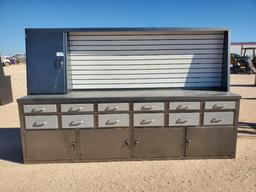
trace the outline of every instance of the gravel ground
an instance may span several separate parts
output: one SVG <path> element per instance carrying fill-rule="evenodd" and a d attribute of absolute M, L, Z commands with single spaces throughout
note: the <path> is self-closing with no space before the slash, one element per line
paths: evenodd
<path fill-rule="evenodd" d="M 85 163 L 45 164 L 33 164 L 25 165 L 21 163 L 21 152 L 19 136 L 19 125 L 17 105 L 16 102 L 0 107 L 0 192 L 11 191 L 25 192 L 36 191 L 40 192 L 51 191 L 107 191 L 111 192 L 120 191 L 200 191 L 216 191 L 249 192 L 256 191 L 256 149 L 255 145 L 256 141 L 255 133 L 256 127 L 256 87 L 252 86 L 254 79 L 254 75 L 232 75 L 231 80 L 232 84 L 231 91 L 241 94 L 243 98 L 241 102 L 240 120 L 241 124 L 237 147 L 237 155 L 236 159 L 217 160 L 171 160 L 160 161 L 118 162 Z M 4 68 L 6 74 L 12 75 L 12 82 L 14 99 L 26 95 L 25 65 L 21 64 Z"/>

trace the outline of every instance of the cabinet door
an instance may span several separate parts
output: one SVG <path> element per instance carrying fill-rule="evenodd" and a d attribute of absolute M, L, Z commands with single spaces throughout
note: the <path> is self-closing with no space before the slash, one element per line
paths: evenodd
<path fill-rule="evenodd" d="M 49 31 L 31 30 L 27 29 L 26 32 L 26 48 L 27 66 L 27 70 L 28 94 L 49 94 L 66 93 L 65 68 L 64 64 L 65 60 L 65 50 L 64 43 L 65 35 L 63 32 L 55 31 Z"/>
<path fill-rule="evenodd" d="M 75 137 L 75 130 L 36 130 L 34 131 L 28 131 L 25 133 L 26 155 L 26 160 L 71 160 L 76 158 Z"/>
<path fill-rule="evenodd" d="M 87 129 L 79 130 L 79 138 L 80 154 L 80 158 L 85 160 L 96 159 L 118 159 L 127 158 L 130 156 L 129 147 L 129 129 L 127 128 L 109 128 L 105 129 Z"/>
<path fill-rule="evenodd" d="M 134 157 L 140 158 L 147 157 L 165 157 L 184 156 L 185 146 L 185 128 L 135 128 L 134 131 Z"/>
<path fill-rule="evenodd" d="M 234 152 L 234 146 L 235 138 L 234 136 L 235 132 L 235 128 L 231 127 L 211 127 L 209 128 L 188 128 L 187 131 L 187 146 L 186 155 L 189 157 L 193 157 L 214 156 L 229 156 L 233 154 Z"/>

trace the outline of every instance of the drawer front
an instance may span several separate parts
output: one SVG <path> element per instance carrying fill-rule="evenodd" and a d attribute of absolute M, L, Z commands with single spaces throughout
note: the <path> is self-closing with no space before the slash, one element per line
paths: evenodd
<path fill-rule="evenodd" d="M 93 104 L 62 104 L 61 107 L 61 111 L 64 112 L 92 112 L 94 107 L 93 108 Z"/>
<path fill-rule="evenodd" d="M 134 111 L 150 111 L 159 110 L 163 111 L 164 109 L 164 103 L 156 102 L 152 103 L 134 103 Z"/>
<path fill-rule="evenodd" d="M 200 114 L 198 113 L 169 113 L 169 125 L 172 126 L 194 126 L 199 125 Z"/>
<path fill-rule="evenodd" d="M 200 102 L 170 102 L 169 105 L 169 109 L 172 110 L 186 111 L 187 110 L 199 110 L 200 108 Z"/>
<path fill-rule="evenodd" d="M 234 116 L 234 112 L 205 112 L 204 115 L 204 125 L 233 125 Z"/>
<path fill-rule="evenodd" d="M 234 101 L 206 101 L 205 104 L 205 109 L 215 109 L 213 110 L 220 109 L 235 109 L 236 102 Z"/>
<path fill-rule="evenodd" d="M 129 103 L 101 103 L 103 104 L 98 104 L 98 111 L 108 112 L 123 111 L 128 111 L 129 109 Z"/>
<path fill-rule="evenodd" d="M 129 125 L 129 114 L 99 114 L 99 127 L 128 127 Z"/>
<path fill-rule="evenodd" d="M 134 126 L 146 127 L 147 126 L 164 126 L 164 114 L 162 113 L 146 113 L 148 114 L 142 113 L 144 114 L 134 114 Z"/>
<path fill-rule="evenodd" d="M 52 105 L 25 105 L 23 106 L 24 112 L 25 113 L 43 113 L 54 112 L 58 111 L 56 109 L 56 105 L 50 104 Z"/>
<path fill-rule="evenodd" d="M 58 125 L 57 116 L 25 116 L 25 128 L 28 129 L 57 129 L 58 127 Z"/>
<path fill-rule="evenodd" d="M 94 124 L 93 115 L 62 115 L 62 127 L 65 128 L 93 128 L 94 126 Z"/>

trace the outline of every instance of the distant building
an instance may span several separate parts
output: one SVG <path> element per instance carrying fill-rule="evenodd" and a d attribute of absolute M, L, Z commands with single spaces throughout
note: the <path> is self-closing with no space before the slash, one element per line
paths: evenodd
<path fill-rule="evenodd" d="M 231 43 L 231 51 L 229 52 L 237 54 L 242 55 L 242 48 L 251 47 L 255 47 L 256 49 L 256 42 L 235 42 Z M 248 51 L 247 50 L 246 55 L 251 56 L 252 56 L 252 51 Z"/>

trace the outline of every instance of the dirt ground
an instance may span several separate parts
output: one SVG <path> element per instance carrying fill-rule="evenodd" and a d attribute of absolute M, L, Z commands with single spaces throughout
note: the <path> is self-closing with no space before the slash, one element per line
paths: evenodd
<path fill-rule="evenodd" d="M 58 191 L 62 192 L 67 191 L 102 191 L 106 192 L 135 191 L 181 191 L 228 192 L 249 192 L 256 191 L 256 87 L 252 85 L 254 82 L 254 75 L 231 75 L 231 91 L 242 95 L 239 120 L 241 123 L 237 146 L 237 155 L 236 159 L 219 160 L 177 160 L 126 162 L 79 163 L 51 164 L 37 164 L 25 165 L 21 163 L 21 150 L 19 136 L 19 123 L 17 106 L 16 102 L 4 106 L 0 106 L 0 192 L 27 192 L 34 191 L 41 192 Z M 24 96 L 26 93 L 25 64 L 20 64 L 12 66 L 4 67 L 5 73 L 12 76 L 12 84 L 14 99 Z"/>

